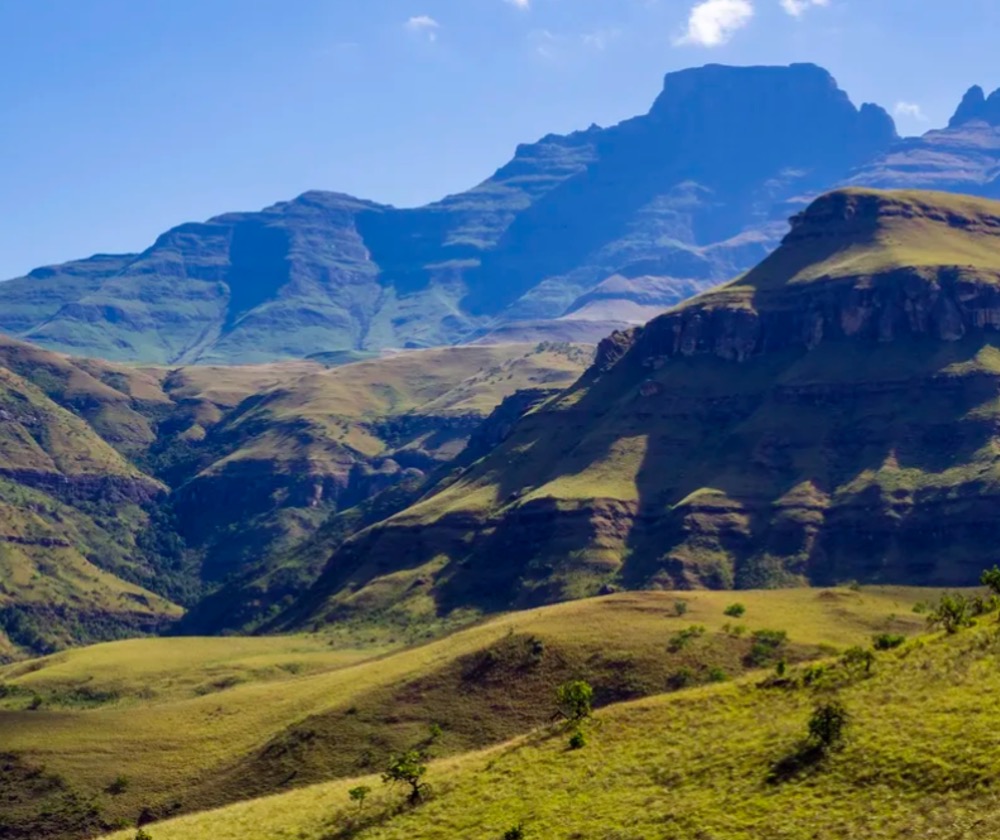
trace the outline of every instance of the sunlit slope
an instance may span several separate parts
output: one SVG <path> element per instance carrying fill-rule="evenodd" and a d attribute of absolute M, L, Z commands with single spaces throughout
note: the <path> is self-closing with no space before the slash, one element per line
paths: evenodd
<path fill-rule="evenodd" d="M 601 345 L 595 367 L 571 388 L 522 419 L 504 443 L 454 482 L 354 539 L 333 557 L 311 600 L 307 621 L 352 614 L 360 603 L 395 607 L 407 594 L 391 584 L 400 576 L 428 578 L 438 611 L 470 606 L 492 609 L 595 594 L 605 587 L 748 587 L 858 580 L 942 584 L 973 583 L 984 561 L 993 558 L 1000 536 L 993 513 L 998 488 L 1000 352 L 1000 203 L 945 195 L 851 190 L 824 196 L 798 217 L 780 250 L 742 278 L 678 306 L 631 334 L 616 334 Z"/>
<path fill-rule="evenodd" d="M 599 713 L 582 750 L 567 751 L 565 734 L 545 732 L 481 753 L 433 763 L 425 776 L 435 791 L 430 801 L 412 810 L 402 806 L 403 791 L 385 788 L 376 776 L 310 788 L 148 827 L 158 840 L 299 838 L 305 840 L 358 836 L 383 840 L 496 837 L 522 823 L 525 838 L 713 838 L 737 840 L 752 836 L 795 840 L 985 837 L 1000 831 L 1000 802 L 994 790 L 1000 709 L 981 699 L 1000 690 L 997 668 L 998 640 L 992 617 L 959 636 L 922 639 L 877 655 L 872 669 L 829 662 L 826 675 L 808 685 L 804 669 L 790 668 L 784 682 L 767 688 L 760 677 L 617 705 Z M 845 706 L 850 720 L 842 747 L 816 755 L 803 747 L 814 707 L 835 697 Z M 373 787 L 373 795 L 360 816 L 346 791 L 361 782 Z"/>
<path fill-rule="evenodd" d="M 724 614 L 732 593 L 635 593 L 512 614 L 418 648 L 392 653 L 393 637 L 342 639 L 337 648 L 324 645 L 322 638 L 137 640 L 67 652 L 0 671 L 9 696 L 0 704 L 0 743 L 27 766 L 44 765 L 86 795 L 98 795 L 104 818 L 133 817 L 144 807 L 163 817 L 175 806 L 187 811 L 377 768 L 391 752 L 425 738 L 432 722 L 445 728 L 436 750 L 445 755 L 485 746 L 548 722 L 554 688 L 566 679 L 583 676 L 593 681 L 601 704 L 678 688 L 678 673 L 691 673 L 682 684 L 706 682 L 714 670 L 732 677 L 746 671 L 754 630 L 786 630 L 789 642 L 779 655 L 793 662 L 864 641 L 877 631 L 916 632 L 924 625 L 911 606 L 933 594 L 923 590 L 875 589 L 858 592 L 797 590 L 740 593 L 747 614 L 736 620 Z M 130 778 L 128 790 L 112 798 L 100 793 L 120 773 Z M 673 641 L 680 632 L 699 624 L 706 632 L 683 645 Z"/>

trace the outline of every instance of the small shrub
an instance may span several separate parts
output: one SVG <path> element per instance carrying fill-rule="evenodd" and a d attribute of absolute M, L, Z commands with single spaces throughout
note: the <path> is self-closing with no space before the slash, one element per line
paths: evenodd
<path fill-rule="evenodd" d="M 757 667 L 762 667 L 772 662 L 788 639 L 786 631 L 768 630 L 758 630 L 753 635 L 753 644 L 747 658 L 748 664 Z"/>
<path fill-rule="evenodd" d="M 871 668 L 875 661 L 875 654 L 870 650 L 856 646 L 846 650 L 841 660 L 844 665 L 851 669 L 857 670 L 863 668 L 866 674 L 871 672 Z"/>
<path fill-rule="evenodd" d="M 668 651 L 676 653 L 685 648 L 694 640 L 701 637 L 705 632 L 705 627 L 698 625 L 693 625 L 672 635 L 668 643 Z"/>
<path fill-rule="evenodd" d="M 130 783 L 128 777 L 120 773 L 105 789 L 108 794 L 115 796 L 124 794 L 128 789 Z"/>
<path fill-rule="evenodd" d="M 525 836 L 524 824 L 522 822 L 509 828 L 503 835 L 503 840 L 524 840 Z"/>
<path fill-rule="evenodd" d="M 708 678 L 709 682 L 718 683 L 727 681 L 729 677 L 725 670 L 720 667 L 711 667 L 708 672 Z"/>
<path fill-rule="evenodd" d="M 860 592 L 862 588 L 860 583 L 855 580 L 848 582 L 847 587 L 850 590 L 856 592 Z"/>
<path fill-rule="evenodd" d="M 569 740 L 569 748 L 572 750 L 578 750 L 586 746 L 587 741 L 586 736 L 582 730 L 578 729 L 572 734 Z"/>
<path fill-rule="evenodd" d="M 695 674 L 689 667 L 682 667 L 670 677 L 669 683 L 672 688 L 677 689 L 682 689 L 690 686 L 695 683 Z"/>
<path fill-rule="evenodd" d="M 808 724 L 809 739 L 822 750 L 828 750 L 841 744 L 850 721 L 850 717 L 845 707 L 837 699 L 817 706 Z"/>
<path fill-rule="evenodd" d="M 674 611 L 676 616 L 680 617 L 686 614 L 689 606 L 687 601 L 679 600 L 674 603 Z"/>
<path fill-rule="evenodd" d="M 35 693 L 32 697 L 31 701 L 29 702 L 28 709 L 34 711 L 40 709 L 44 703 L 43 699 L 40 694 Z"/>
<path fill-rule="evenodd" d="M 443 730 L 441 726 L 437 723 L 432 723 L 429 728 L 429 739 L 432 741 L 436 741 L 443 736 Z"/>
<path fill-rule="evenodd" d="M 897 648 L 903 644 L 906 640 L 906 636 L 901 634 L 884 633 L 873 636 L 873 645 L 876 650 L 885 651 Z"/>
<path fill-rule="evenodd" d="M 134 840 L 153 840 L 152 836 L 144 830 L 140 828 L 135 835 Z"/>
<path fill-rule="evenodd" d="M 784 677 L 786 673 L 787 669 L 787 663 L 785 659 L 780 659 L 777 663 L 775 667 L 775 672 L 778 677 Z"/>
<path fill-rule="evenodd" d="M 735 618 L 740 618 L 744 616 L 746 612 L 746 607 L 741 603 L 733 603 L 725 608 L 724 613 L 727 616 Z"/>
<path fill-rule="evenodd" d="M 929 610 L 929 606 L 926 602 L 920 601 L 915 603 L 912 609 L 914 613 L 919 615 L 926 614 Z"/>

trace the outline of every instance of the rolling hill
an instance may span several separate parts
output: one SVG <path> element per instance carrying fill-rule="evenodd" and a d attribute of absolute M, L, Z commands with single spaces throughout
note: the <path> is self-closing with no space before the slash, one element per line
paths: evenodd
<path fill-rule="evenodd" d="M 671 309 L 645 326 L 603 341 L 594 366 L 575 385 L 524 416 L 496 449 L 406 509 L 360 533 L 335 550 L 316 586 L 276 626 L 295 626 L 373 614 L 446 616 L 453 611 L 507 609 L 627 588 L 737 588 L 860 581 L 952 585 L 973 583 L 981 567 L 995 560 L 998 536 L 993 515 L 997 480 L 998 304 L 1000 300 L 1000 205 L 985 200 L 935 193 L 854 190 L 825 195 L 796 217 L 782 247 L 746 275 Z"/>
<path fill-rule="evenodd" d="M 433 723 L 442 729 L 432 738 L 435 755 L 450 756 L 493 745 L 549 723 L 557 685 L 582 676 L 594 685 L 599 706 L 738 676 L 782 658 L 794 664 L 868 641 L 874 632 L 918 633 L 925 622 L 911 607 L 935 594 L 922 589 L 881 588 L 861 590 L 741 592 L 745 614 L 737 620 L 724 614 L 733 593 L 629 593 L 502 616 L 438 640 L 407 648 L 388 626 L 379 633 L 340 627 L 334 633 L 284 637 L 139 639 L 95 646 L 0 668 L 0 777 L 4 782 L 6 837 L 90 837 L 116 820 L 152 819 L 200 810 L 323 781 L 375 772 L 393 752 L 427 739 Z M 777 648 L 755 653 L 756 632 L 787 631 Z"/>
<path fill-rule="evenodd" d="M 846 656 L 810 666 L 786 668 L 784 677 L 753 677 L 615 705 L 599 712 L 582 749 L 570 750 L 562 727 L 545 727 L 496 747 L 430 763 L 425 778 L 432 789 L 427 802 L 407 807 L 404 792 L 370 775 L 289 792 L 147 827 L 156 840 L 242 840 L 364 838 L 375 840 L 442 840 L 455 837 L 512 837 L 593 840 L 600 838 L 783 838 L 805 840 L 985 837 L 1000 830 L 1000 804 L 995 793 L 997 707 L 980 699 L 997 687 L 995 621 L 986 618 L 981 626 L 953 636 L 925 637 L 878 654 L 867 668 Z M 848 718 L 840 739 L 822 748 L 808 727 L 820 708 L 843 708 Z M 364 783 L 372 790 L 363 808 L 351 800 L 348 791 Z M 131 840 L 132 833 L 120 832 L 112 840 Z"/>
<path fill-rule="evenodd" d="M 0 285 L 0 330 L 51 349 L 78 355 L 179 366 L 194 363 L 256 363 L 324 354 L 435 346 L 471 341 L 596 341 L 625 322 L 646 321 L 651 314 L 753 265 L 778 243 L 787 216 L 808 196 L 831 187 L 890 147 L 897 137 L 891 118 L 875 105 L 854 106 L 826 70 L 805 64 L 788 67 L 706 67 L 669 74 L 649 113 L 613 126 L 548 137 L 518 147 L 512 160 L 475 188 L 422 208 L 402 210 L 330 192 L 313 191 L 255 213 L 231 213 L 168 230 L 141 254 L 107 255 L 40 269 Z M 730 138 L 740 136 L 739 154 L 734 156 Z"/>

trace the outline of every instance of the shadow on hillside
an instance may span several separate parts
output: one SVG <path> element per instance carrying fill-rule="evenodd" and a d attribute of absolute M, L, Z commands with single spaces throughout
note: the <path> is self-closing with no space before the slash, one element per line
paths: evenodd
<path fill-rule="evenodd" d="M 645 400 L 646 456 L 638 477 L 639 509 L 621 576 L 630 589 L 653 584 L 673 589 L 693 586 L 755 588 L 787 584 L 804 579 L 823 585 L 850 579 L 931 584 L 957 584 L 973 580 L 1000 541 L 1000 525 L 985 510 L 993 503 L 978 490 L 965 510 L 952 492 L 956 483 L 981 481 L 972 471 L 934 486 L 934 476 L 956 466 L 969 465 L 993 442 L 997 417 L 993 408 L 1000 377 L 983 372 L 938 376 L 947 365 L 970 361 L 992 340 L 982 336 L 954 343 L 915 340 L 888 347 L 860 342 L 829 342 L 810 352 L 785 352 L 738 363 L 707 357 L 671 360 L 662 368 L 662 392 Z M 881 480 L 873 475 L 887 465 L 894 468 Z"/>
<path fill-rule="evenodd" d="M 774 763 L 770 769 L 767 779 L 768 784 L 776 785 L 798 780 L 814 774 L 820 770 L 826 756 L 826 752 L 821 746 L 810 743 L 803 743 L 792 753 Z"/>

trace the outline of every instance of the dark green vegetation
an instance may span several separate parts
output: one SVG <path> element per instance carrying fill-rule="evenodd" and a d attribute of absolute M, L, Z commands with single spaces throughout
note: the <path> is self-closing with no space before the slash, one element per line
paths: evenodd
<path fill-rule="evenodd" d="M 463 608 L 500 609 L 595 594 L 613 588 L 759 587 L 851 581 L 963 585 L 973 584 L 1000 539 L 996 516 L 998 390 L 1000 375 L 1000 205 L 983 200 L 939 194 L 848 190 L 825 195 L 797 217 L 781 248 L 746 275 L 669 311 L 646 326 L 603 341 L 594 367 L 571 388 L 521 419 L 493 452 L 407 509 L 351 538 L 335 552 L 312 594 L 299 605 L 298 620 L 337 619 L 380 608 L 406 611 L 408 581 L 421 578 L 421 610 L 430 596 L 439 615 Z"/>
<path fill-rule="evenodd" d="M 540 394 L 569 385 L 587 365 L 591 350 L 572 345 L 497 345 L 431 350 L 332 368 L 308 362 L 236 368 L 134 368 L 65 357 L 16 341 L 0 338 L 0 662 L 27 653 L 46 653 L 64 646 L 162 631 L 181 618 L 181 606 L 194 607 L 185 627 L 203 632 L 254 625 L 279 609 L 321 571 L 326 555 L 302 543 L 333 514 L 321 533 L 326 548 L 361 526 L 403 508 L 431 475 L 455 458 L 496 405 L 521 388 Z M 365 503 L 350 515 L 334 516 Z"/>
<path fill-rule="evenodd" d="M 0 329 L 54 350 L 113 359 L 168 364 L 268 361 L 448 344 L 488 334 L 490 341 L 596 341 L 617 325 L 643 322 L 667 306 L 749 267 L 773 248 L 800 196 L 830 188 L 897 139 L 891 118 L 878 106 L 855 107 L 826 72 L 810 64 L 782 68 L 713 66 L 671 74 L 649 113 L 609 128 L 596 127 L 518 147 L 512 160 L 476 188 L 416 210 L 398 210 L 334 193 L 311 192 L 256 213 L 234 213 L 173 228 L 141 254 L 97 257 L 34 271 L 0 286 Z"/>

